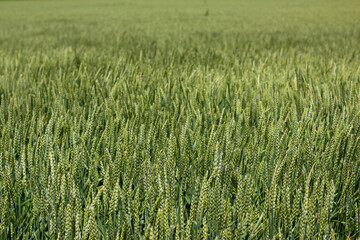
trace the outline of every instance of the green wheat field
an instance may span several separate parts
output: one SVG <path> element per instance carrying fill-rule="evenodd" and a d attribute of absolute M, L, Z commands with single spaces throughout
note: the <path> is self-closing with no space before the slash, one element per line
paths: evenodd
<path fill-rule="evenodd" d="M 360 1 L 356 0 L 160 0 L 50 1 L 2 1 L 0 5 L 0 239 L 78 239 L 101 239 L 110 240 L 131 239 L 150 240 L 227 239 L 360 239 Z"/>

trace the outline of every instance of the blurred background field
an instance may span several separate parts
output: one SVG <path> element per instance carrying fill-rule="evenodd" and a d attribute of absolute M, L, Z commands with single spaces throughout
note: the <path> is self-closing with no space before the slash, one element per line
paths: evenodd
<path fill-rule="evenodd" d="M 354 0 L 334 1 L 285 1 L 279 0 L 265 1 L 261 0 L 253 1 L 214 1 L 210 0 L 198 1 L 163 1 L 155 0 L 153 1 L 2 1 L 0 10 L 1 16 L 0 28 L 1 32 L 2 51 L 42 49 L 50 49 L 66 47 L 73 47 L 74 43 L 79 47 L 95 48 L 99 51 L 111 50 L 118 53 L 126 50 L 137 44 L 143 44 L 147 47 L 156 47 L 162 49 L 168 46 L 176 46 L 180 49 L 196 48 L 206 45 L 225 52 L 234 50 L 238 47 L 251 45 L 263 51 L 274 51 L 282 48 L 286 51 L 294 48 L 303 52 L 315 50 L 333 51 L 337 53 L 336 49 L 349 50 L 358 48 L 359 30 L 359 2 Z M 125 45 L 126 41 L 131 38 L 134 43 Z M 240 51 L 235 51 L 233 55 L 240 54 Z"/>

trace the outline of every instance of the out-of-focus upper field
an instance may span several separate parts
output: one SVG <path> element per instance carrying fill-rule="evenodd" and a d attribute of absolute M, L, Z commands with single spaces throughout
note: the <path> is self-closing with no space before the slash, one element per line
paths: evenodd
<path fill-rule="evenodd" d="M 140 51 L 137 46 L 143 43 L 147 47 L 157 47 L 163 50 L 167 46 L 178 45 L 178 49 L 200 48 L 205 45 L 221 50 L 229 48 L 234 56 L 240 53 L 235 50 L 243 45 L 252 46 L 261 52 L 282 50 L 286 53 L 292 50 L 298 50 L 302 52 L 320 51 L 333 52 L 334 57 L 342 52 L 355 51 L 359 48 L 360 28 L 360 1 L 350 0 L 337 1 L 333 0 L 297 1 L 274 0 L 206 1 L 177 1 L 173 0 L 165 1 L 87 1 L 2 1 L 0 9 L 0 39 L 3 53 L 17 50 L 28 51 L 35 49 L 49 49 L 71 47 L 75 46 L 93 48 L 100 52 L 109 50 L 119 53 L 130 49 Z"/>

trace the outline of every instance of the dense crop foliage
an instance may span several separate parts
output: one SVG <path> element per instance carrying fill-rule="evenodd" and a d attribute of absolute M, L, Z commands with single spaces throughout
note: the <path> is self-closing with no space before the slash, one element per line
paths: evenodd
<path fill-rule="evenodd" d="M 183 2 L 169 1 L 31 2 L 0 2 L 0 212 L 0 239 L 347 239 L 360 238 L 360 24 L 360 4 L 355 1 L 259 1 Z"/>

